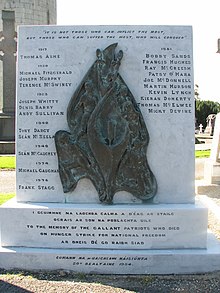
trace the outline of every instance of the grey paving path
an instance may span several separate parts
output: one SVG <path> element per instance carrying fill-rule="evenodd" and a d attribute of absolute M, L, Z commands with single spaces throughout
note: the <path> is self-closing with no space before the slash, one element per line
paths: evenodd
<path fill-rule="evenodd" d="M 14 193 L 15 191 L 15 171 L 4 171 L 0 170 L 0 193 Z"/>
<path fill-rule="evenodd" d="M 210 150 L 212 146 L 212 144 L 211 143 L 207 143 L 205 144 L 195 144 L 195 150 Z"/>

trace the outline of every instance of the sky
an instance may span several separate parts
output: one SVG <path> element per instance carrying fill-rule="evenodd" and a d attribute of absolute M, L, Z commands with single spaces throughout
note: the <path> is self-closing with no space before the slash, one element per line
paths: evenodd
<path fill-rule="evenodd" d="M 199 86 L 199 97 L 203 100 L 211 100 L 220 102 L 220 54 L 216 54 L 217 48 L 217 41 L 220 36 L 220 0 L 201 1 L 193 0 L 102 0 L 57 0 L 57 25 L 115 25 L 119 24 L 132 25 L 191 25 L 193 29 L 194 73 L 194 83 Z"/>

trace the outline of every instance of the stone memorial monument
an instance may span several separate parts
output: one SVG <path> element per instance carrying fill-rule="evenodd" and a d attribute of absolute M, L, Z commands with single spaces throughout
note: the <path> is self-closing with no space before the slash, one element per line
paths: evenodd
<path fill-rule="evenodd" d="M 17 112 L 17 141 L 16 198 L 1 207 L 1 232 L 0 267 L 5 268 L 68 270 L 76 272 L 110 274 L 147 274 L 192 273 L 220 270 L 220 243 L 211 237 L 207 237 L 207 209 L 195 200 L 194 191 L 194 109 L 192 47 L 192 29 L 187 26 L 39 26 L 20 27 L 18 43 Z"/>

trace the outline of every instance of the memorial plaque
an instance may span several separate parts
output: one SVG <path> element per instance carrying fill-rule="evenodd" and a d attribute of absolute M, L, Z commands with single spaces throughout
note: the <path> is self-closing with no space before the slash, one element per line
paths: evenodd
<path fill-rule="evenodd" d="M 99 57 L 99 53 L 115 43 L 116 68 L 119 63 L 118 73 L 129 90 L 129 95 L 133 97 L 136 109 L 141 112 L 149 136 L 148 147 L 144 147 L 149 169 L 158 184 L 151 201 L 158 203 L 194 203 L 194 197 L 194 133 L 194 101 L 192 67 L 192 36 L 191 27 L 163 26 L 75 26 L 64 27 L 42 26 L 40 27 L 20 27 L 19 32 L 18 60 L 17 107 L 17 201 L 44 202 L 100 203 L 100 199 L 97 190 L 90 178 L 83 176 L 73 191 L 64 192 L 58 169 L 59 160 L 54 140 L 55 134 L 61 130 L 67 134 L 70 130 L 67 112 L 73 96 L 79 89 L 89 70 Z M 128 188 L 116 188 L 113 203 L 141 203 L 145 194 L 138 197 Z M 114 131 L 117 137 L 116 127 L 114 125 L 115 117 L 116 110 L 108 127 L 108 144 L 113 141 Z M 137 180 L 131 157 L 129 172 L 123 174 L 135 174 L 133 180 Z M 106 163 L 97 159 L 102 167 Z M 138 161 L 136 152 L 134 162 Z M 91 146 L 94 154 L 96 148 Z M 123 58 L 119 55 L 123 50 Z M 120 149 L 125 150 L 126 146 Z"/>
<path fill-rule="evenodd" d="M 2 216 L 8 225 L 2 228 L 2 246 L 15 246 L 31 247 L 34 242 L 34 247 L 43 248 L 50 248 L 71 249 L 76 248 L 83 249 L 132 249 L 136 250 L 141 249 L 161 249 L 206 248 L 207 209 L 199 205 L 165 205 L 151 205 L 146 209 L 145 205 L 135 205 L 135 208 L 126 205 L 102 206 L 98 209 L 97 205 L 73 204 L 61 204 L 58 206 L 55 204 L 35 204 L 31 205 L 27 204 L 19 204 L 11 208 L 5 208 Z M 16 231 L 12 230 L 16 225 Z"/>

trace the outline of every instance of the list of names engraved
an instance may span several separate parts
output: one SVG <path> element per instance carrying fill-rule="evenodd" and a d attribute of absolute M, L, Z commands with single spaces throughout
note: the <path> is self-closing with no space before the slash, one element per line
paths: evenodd
<path fill-rule="evenodd" d="M 143 82 L 143 86 L 145 95 L 141 96 L 141 100 L 139 104 L 140 107 L 146 107 L 148 114 L 156 113 L 165 114 L 169 113 L 170 114 L 193 114 L 192 83 L 192 56 L 189 54 L 169 54 L 165 53 L 161 54 L 152 54 L 146 53 L 143 62 L 144 69 L 146 73 Z M 165 51 L 173 50 L 166 48 Z"/>
<path fill-rule="evenodd" d="M 123 50 L 124 54 L 120 69 L 120 73 L 133 94 L 141 110 L 152 138 L 155 134 L 154 126 L 160 129 L 161 133 L 172 127 L 173 132 L 177 133 L 179 121 L 187 127 L 187 123 L 193 119 L 194 106 L 192 68 L 191 27 L 151 26 L 92 26 L 68 27 L 50 26 L 30 27 L 20 27 L 18 47 L 17 95 L 17 201 L 65 202 L 65 198 L 59 178 L 57 158 L 54 141 L 55 132 L 61 129 L 69 131 L 66 118 L 66 114 L 69 101 L 88 70 L 95 60 L 97 47 L 102 49 L 113 43 L 118 43 L 117 50 Z M 170 137 L 164 137 L 162 144 L 167 145 Z M 160 122 L 159 128 L 155 123 L 155 119 Z M 159 178 L 157 177 L 159 185 L 163 185 Z M 169 124 L 174 118 L 176 123 Z M 159 145 L 154 145 L 155 151 Z M 176 179 L 177 185 L 180 180 Z"/>

